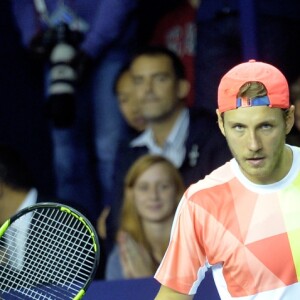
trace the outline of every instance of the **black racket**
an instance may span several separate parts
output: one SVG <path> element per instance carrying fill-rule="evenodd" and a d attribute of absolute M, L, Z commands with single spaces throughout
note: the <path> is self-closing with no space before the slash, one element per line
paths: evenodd
<path fill-rule="evenodd" d="M 98 238 L 94 228 L 86 217 L 76 210 L 68 206 L 56 203 L 41 203 L 23 209 L 4 223 L 0 229 L 0 299 L 82 299 L 98 268 L 100 251 Z"/>

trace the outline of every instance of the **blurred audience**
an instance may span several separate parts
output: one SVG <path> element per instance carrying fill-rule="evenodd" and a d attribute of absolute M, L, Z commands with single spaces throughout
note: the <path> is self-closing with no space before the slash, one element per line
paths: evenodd
<path fill-rule="evenodd" d="M 123 149 L 127 149 L 128 143 L 145 129 L 146 123 L 141 110 L 140 104 L 137 99 L 135 95 L 134 90 L 133 81 L 129 71 L 129 65 L 125 65 L 120 71 L 115 80 L 114 88 L 114 92 L 117 98 L 120 111 L 126 123 L 128 132 L 125 136 L 121 137 L 120 141 L 118 145 L 118 149 L 117 153 L 122 153 Z M 97 229 L 99 234 L 102 239 L 106 239 L 106 220 L 110 211 L 110 205 L 111 207 L 110 199 L 105 199 L 105 206 L 100 215 L 97 221 Z"/>
<path fill-rule="evenodd" d="M 229 150 L 217 126 L 216 117 L 204 110 L 187 109 L 184 100 L 189 91 L 190 85 L 185 77 L 183 64 L 178 56 L 172 51 L 163 47 L 147 47 L 135 55 L 130 65 L 130 72 L 134 82 L 135 94 L 141 106 L 142 112 L 147 124 L 146 129 L 138 136 L 129 142 L 122 152 L 118 152 L 115 163 L 114 182 L 114 187 L 111 194 L 112 203 L 111 212 L 108 219 L 108 239 L 114 238 L 123 197 L 122 186 L 126 172 L 134 161 L 142 155 L 150 153 L 164 156 L 172 162 L 179 170 L 182 175 L 186 186 L 197 181 L 214 168 L 231 158 Z"/>
<path fill-rule="evenodd" d="M 37 188 L 36 189 L 35 179 L 32 174 L 31 169 L 21 155 L 15 148 L 8 144 L 1 143 L 0 146 L 0 226 L 9 218 L 21 209 L 34 204 L 42 202 L 57 202 L 72 206 L 72 203 L 63 199 L 59 199 L 51 195 L 45 195 L 39 192 Z M 89 218 L 86 208 L 82 205 L 77 205 L 73 207 L 80 211 Z"/>
<path fill-rule="evenodd" d="M 127 125 L 138 133 L 142 132 L 145 129 L 146 123 L 141 110 L 141 106 L 135 94 L 133 82 L 129 69 L 129 65 L 126 65 L 119 73 L 115 80 L 114 91 L 117 98 L 120 111 Z"/>
<path fill-rule="evenodd" d="M 113 250 L 108 259 L 106 271 L 106 279 L 139 278 L 152 276 L 159 264 L 166 250 L 169 240 L 174 213 L 183 194 L 185 187 L 180 174 L 175 166 L 165 158 L 153 155 L 146 155 L 139 158 L 130 168 L 126 176 L 124 183 L 124 198 L 119 230 L 118 228 L 117 240 Z"/>
<path fill-rule="evenodd" d="M 166 14 L 171 11 L 180 4 L 183 0 L 163 0 L 165 1 L 157 0 L 144 0 L 140 1 L 138 11 L 139 23 L 140 25 L 138 29 L 138 39 L 139 47 L 148 45 L 151 38 L 156 25 L 161 19 Z"/>
<path fill-rule="evenodd" d="M 0 144 L 0 226 L 11 217 L 19 211 L 24 208 L 35 204 L 42 199 L 35 187 L 33 178 L 28 168 L 23 159 L 14 148 L 7 144 Z M 11 243 L 15 242 L 12 234 L 12 238 L 4 243 L 0 243 L 0 265 L 5 262 L 12 266 L 19 269 L 23 258 L 22 250 L 23 251 L 22 245 L 18 245 L 18 251 L 14 252 L 10 251 Z M 24 231 L 29 230 L 25 226 Z"/>
<path fill-rule="evenodd" d="M 7 220 L 22 209 L 35 204 L 43 202 L 56 202 L 72 206 L 90 219 L 87 209 L 84 205 L 75 204 L 70 201 L 66 201 L 65 199 L 59 199 L 51 195 L 47 195 L 41 194 L 36 187 L 35 180 L 32 175 L 31 168 L 27 164 L 25 160 L 15 148 L 8 144 L 0 144 L 0 226 Z M 101 257 L 101 262 L 98 270 L 96 276 L 99 279 L 104 277 L 104 268 L 106 262 L 103 249 L 101 249 L 102 256 Z"/>
<path fill-rule="evenodd" d="M 175 52 L 181 59 L 185 67 L 187 80 L 190 82 L 191 86 L 190 90 L 185 100 L 188 106 L 193 106 L 195 98 L 195 66 L 196 44 L 196 15 L 197 9 L 200 4 L 201 0 L 181 0 L 171 9 L 162 16 L 155 26 L 153 34 L 149 44 L 164 46 Z"/>
<path fill-rule="evenodd" d="M 47 88 L 45 106 L 47 115 L 51 120 L 51 126 L 57 196 L 86 206 L 94 222 L 103 206 L 101 201 L 106 198 L 112 186 L 112 172 L 119 139 L 122 134 L 123 123 L 113 91 L 113 82 L 116 75 L 129 57 L 136 46 L 137 16 L 136 12 L 139 4 L 138 0 L 85 0 L 61 1 L 39 0 L 35 1 L 23 0 L 13 0 L 12 5 L 15 21 L 19 29 L 23 44 L 32 54 L 36 58 L 43 58 L 45 62 L 45 84 Z"/>
<path fill-rule="evenodd" d="M 215 102 L 217 98 L 217 88 L 220 80 L 225 71 L 242 62 L 251 59 L 261 60 L 272 64 L 281 69 L 286 76 L 289 82 L 293 82 L 298 74 L 300 62 L 300 57 L 297 49 L 300 47 L 300 20 L 299 16 L 300 4 L 299 0 L 277 1 L 270 0 L 258 1 L 252 0 L 248 1 L 242 0 L 201 0 L 197 15 L 196 86 L 196 105 L 207 109 L 213 112 L 215 111 Z"/>

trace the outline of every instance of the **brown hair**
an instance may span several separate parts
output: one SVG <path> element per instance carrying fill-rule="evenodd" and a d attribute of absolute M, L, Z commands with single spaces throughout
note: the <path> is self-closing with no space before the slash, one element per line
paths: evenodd
<path fill-rule="evenodd" d="M 261 82 L 257 82 L 253 81 L 255 82 L 247 82 L 243 85 L 241 87 L 239 90 L 237 97 L 245 97 L 252 98 L 266 96 L 267 94 L 267 90 L 265 86 Z M 282 109 L 284 119 L 286 119 L 287 115 L 288 115 L 289 109 Z"/>
<path fill-rule="evenodd" d="M 248 98 L 252 98 L 259 97 L 267 95 L 267 91 L 265 86 L 262 83 L 258 82 L 248 82 L 241 86 L 241 87 L 239 90 L 237 97 L 243 97 L 247 96 Z"/>

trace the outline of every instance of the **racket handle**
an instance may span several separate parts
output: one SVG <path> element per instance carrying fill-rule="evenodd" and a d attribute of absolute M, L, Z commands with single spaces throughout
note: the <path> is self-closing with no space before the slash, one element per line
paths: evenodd
<path fill-rule="evenodd" d="M 78 300 L 82 299 L 82 298 L 85 294 L 85 292 L 82 288 L 76 296 L 75 296 L 73 300 Z"/>

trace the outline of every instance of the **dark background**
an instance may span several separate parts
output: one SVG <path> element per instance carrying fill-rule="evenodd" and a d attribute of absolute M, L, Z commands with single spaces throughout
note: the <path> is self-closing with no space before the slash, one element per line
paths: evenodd
<path fill-rule="evenodd" d="M 42 63 L 32 59 L 24 48 L 22 47 L 19 34 L 14 24 L 10 9 L 10 0 L 0 0 L 0 143 L 8 143 L 15 147 L 21 154 L 31 169 L 36 182 L 36 186 L 42 193 L 54 195 L 54 177 L 52 167 L 51 143 L 50 132 L 47 121 L 43 114 L 43 68 Z M 151 0 L 149 1 L 144 1 L 139 13 L 139 19 L 141 23 L 139 27 L 138 40 L 139 44 L 146 44 L 156 20 L 170 8 L 175 6 L 182 0 Z"/>
<path fill-rule="evenodd" d="M 51 144 L 49 132 L 42 110 L 43 88 L 43 84 L 42 65 L 30 60 L 26 51 L 22 48 L 18 33 L 14 26 L 9 7 L 9 0 L 1 0 L 0 3 L 0 143 L 10 143 L 20 152 L 31 168 L 36 181 L 37 187 L 44 193 L 52 193 L 54 185 L 53 173 L 51 169 Z"/>

